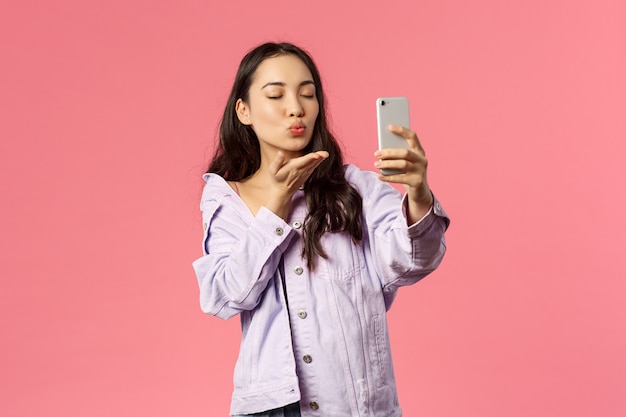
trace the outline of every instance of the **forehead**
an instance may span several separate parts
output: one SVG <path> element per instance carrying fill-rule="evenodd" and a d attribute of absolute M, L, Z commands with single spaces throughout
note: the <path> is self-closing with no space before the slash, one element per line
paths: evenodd
<path fill-rule="evenodd" d="M 306 65 L 301 59 L 294 55 L 290 54 L 286 55 L 282 55 L 265 59 L 256 69 L 254 77 L 254 84 L 264 84 L 270 82 L 282 82 L 288 84 L 299 84 L 303 81 L 308 80 L 313 80 L 312 74 Z"/>

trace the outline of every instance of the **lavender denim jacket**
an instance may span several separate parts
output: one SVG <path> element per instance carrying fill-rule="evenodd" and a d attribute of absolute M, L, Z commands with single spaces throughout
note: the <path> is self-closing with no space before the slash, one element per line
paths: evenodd
<path fill-rule="evenodd" d="M 355 244 L 348 233 L 327 233 L 321 240 L 329 259 L 318 258 L 316 270 L 310 271 L 301 255 L 303 240 L 303 225 L 307 212 L 303 191 L 294 194 L 289 220 L 285 221 L 264 207 L 254 217 L 240 198 L 219 175 L 204 174 L 206 183 L 201 201 L 204 231 L 203 256 L 193 263 L 200 289 L 200 304 L 204 312 L 225 319 L 239 315 L 242 328 L 241 348 L 235 367 L 231 414 L 248 414 L 277 408 L 300 401 L 302 416 L 339 417 L 355 416 L 384 417 L 401 416 L 391 358 L 386 315 L 399 287 L 416 283 L 439 266 L 446 250 L 444 234 L 450 221 L 436 199 L 430 212 L 416 224 L 407 227 L 402 195 L 395 189 L 377 179 L 376 174 L 346 164 L 345 176 L 363 198 L 363 240 Z M 282 258 L 284 267 L 284 289 L 278 269 Z"/>

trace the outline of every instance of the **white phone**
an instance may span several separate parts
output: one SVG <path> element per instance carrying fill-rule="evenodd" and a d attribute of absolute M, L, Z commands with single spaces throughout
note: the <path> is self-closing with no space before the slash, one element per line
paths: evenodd
<path fill-rule="evenodd" d="M 378 135 L 378 149 L 391 148 L 399 149 L 397 148 L 408 149 L 409 146 L 406 139 L 393 133 L 388 130 L 388 125 L 395 125 L 410 128 L 410 117 L 408 99 L 405 97 L 381 97 L 376 100 Z M 384 175 L 391 175 L 401 173 L 403 171 L 384 169 L 380 171 Z"/>

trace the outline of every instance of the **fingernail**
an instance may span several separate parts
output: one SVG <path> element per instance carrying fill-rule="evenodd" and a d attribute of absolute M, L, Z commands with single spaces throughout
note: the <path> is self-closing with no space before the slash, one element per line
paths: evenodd
<path fill-rule="evenodd" d="M 382 154 L 380 150 L 376 150 L 378 151 L 375 151 L 374 156 L 378 158 L 378 156 L 379 158 Z"/>

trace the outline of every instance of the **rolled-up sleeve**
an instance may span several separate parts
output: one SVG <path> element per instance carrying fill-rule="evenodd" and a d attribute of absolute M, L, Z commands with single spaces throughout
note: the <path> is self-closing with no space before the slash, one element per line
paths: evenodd
<path fill-rule="evenodd" d="M 259 303 L 261 295 L 276 272 L 280 258 L 293 235 L 293 231 L 288 224 L 269 210 L 262 207 L 254 218 L 246 219 L 240 212 L 233 208 L 228 196 L 217 196 L 202 201 L 204 235 L 203 250 L 205 255 L 193 262 L 200 290 L 200 302 L 202 310 L 207 313 L 225 319 L 229 318 L 245 310 L 251 310 Z"/>
<path fill-rule="evenodd" d="M 356 168 L 348 166 L 346 173 L 351 183 L 356 186 L 363 197 L 363 212 L 368 231 L 368 241 L 375 263 L 374 267 L 385 291 L 394 291 L 400 286 L 413 284 L 435 270 L 441 262 L 446 251 L 445 232 L 449 224 L 449 218 L 435 196 L 433 206 L 429 213 L 413 225 L 407 226 L 403 197 L 399 191 L 378 179 L 374 173 L 360 171 Z"/>

